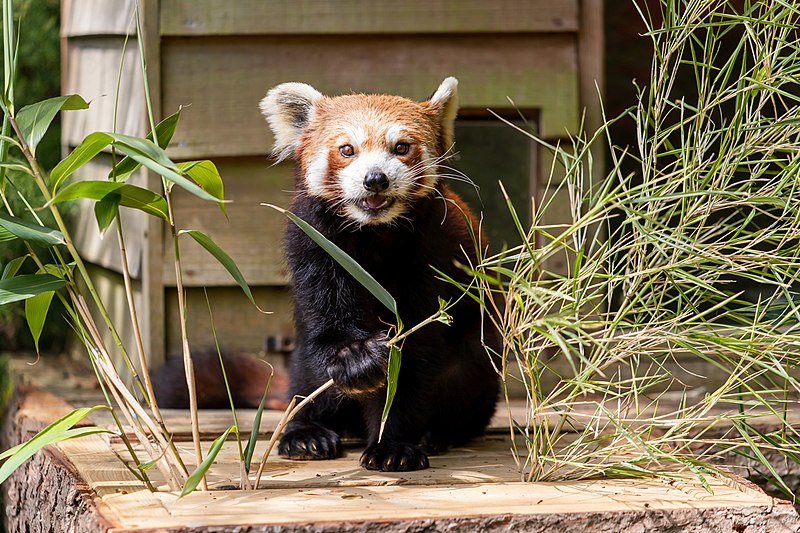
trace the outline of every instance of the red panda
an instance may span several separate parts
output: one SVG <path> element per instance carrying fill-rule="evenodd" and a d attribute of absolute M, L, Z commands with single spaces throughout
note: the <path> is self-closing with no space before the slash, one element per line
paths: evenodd
<path fill-rule="evenodd" d="M 354 94 L 329 97 L 302 83 L 285 83 L 272 88 L 259 105 L 275 137 L 273 153 L 277 160 L 292 158 L 297 162 L 296 192 L 290 209 L 351 255 L 395 297 L 403 323 L 412 327 L 437 311 L 439 298 L 457 303 L 451 310 L 452 326 L 434 323 L 406 338 L 396 396 L 380 443 L 379 424 L 384 404 L 388 354 L 387 342 L 394 317 L 349 274 L 293 224 L 288 224 L 284 243 L 291 277 L 297 339 L 291 359 L 290 394 L 305 396 L 332 377 L 335 385 L 297 415 L 279 442 L 279 454 L 292 459 L 329 459 L 342 455 L 341 435 L 350 434 L 367 439 L 360 463 L 367 469 L 387 471 L 417 470 L 429 467 L 428 454 L 441 452 L 481 434 L 494 412 L 500 384 L 487 351 L 498 353 L 497 332 L 484 330 L 479 305 L 442 278 L 441 274 L 466 283 L 468 277 L 457 264 L 477 261 L 473 238 L 481 232 L 466 204 L 444 184 L 445 162 L 451 153 L 458 103 L 456 78 L 446 78 L 429 100 L 419 102 L 399 96 Z"/>

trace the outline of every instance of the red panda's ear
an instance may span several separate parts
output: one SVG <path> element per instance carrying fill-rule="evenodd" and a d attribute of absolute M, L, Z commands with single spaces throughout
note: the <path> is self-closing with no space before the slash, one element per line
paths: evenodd
<path fill-rule="evenodd" d="M 437 112 L 438 116 L 438 124 L 440 131 L 440 140 L 441 144 L 440 148 L 443 154 L 452 148 L 454 141 L 454 123 L 458 109 L 457 79 L 453 77 L 447 77 L 441 84 L 427 103 L 433 107 Z"/>
<path fill-rule="evenodd" d="M 279 161 L 291 156 L 299 144 L 301 134 L 303 129 L 313 115 L 315 103 L 324 96 L 309 85 L 302 83 L 291 82 L 279 85 L 271 89 L 260 103 L 260 108 L 266 119 L 274 135 L 275 139 L 272 154 Z"/>

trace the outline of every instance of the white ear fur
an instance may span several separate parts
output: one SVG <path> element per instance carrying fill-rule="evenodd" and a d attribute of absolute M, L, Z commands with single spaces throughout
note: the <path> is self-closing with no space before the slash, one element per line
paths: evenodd
<path fill-rule="evenodd" d="M 313 116 L 315 103 L 324 96 L 309 85 L 302 83 L 290 82 L 281 84 L 271 89 L 260 103 L 260 110 L 265 117 L 274 135 L 275 139 L 272 154 L 279 161 L 291 156 L 297 147 L 304 127 Z"/>
<path fill-rule="evenodd" d="M 454 123 L 458 109 L 458 97 L 457 90 L 458 80 L 453 77 L 448 77 L 442 82 L 429 101 L 434 106 L 439 108 L 439 115 L 440 125 L 442 129 L 442 145 L 441 149 L 445 152 L 450 149 L 454 141 Z"/>

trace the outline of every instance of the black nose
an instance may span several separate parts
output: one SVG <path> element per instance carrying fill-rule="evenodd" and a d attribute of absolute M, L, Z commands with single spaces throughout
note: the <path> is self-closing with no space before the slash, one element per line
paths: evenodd
<path fill-rule="evenodd" d="M 367 174 L 364 180 L 364 185 L 365 189 L 371 192 L 377 193 L 385 191 L 389 186 L 389 179 L 385 173 L 378 169 L 371 169 Z"/>

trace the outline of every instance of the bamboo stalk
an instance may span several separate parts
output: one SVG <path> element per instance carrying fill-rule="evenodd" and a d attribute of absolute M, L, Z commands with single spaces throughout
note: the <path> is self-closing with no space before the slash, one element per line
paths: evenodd
<path fill-rule="evenodd" d="M 271 452 L 284 430 L 286 426 L 303 407 L 314 400 L 318 396 L 335 384 L 332 378 L 330 379 L 306 397 L 297 405 L 297 397 L 293 398 L 276 428 L 273 433 L 269 441 L 258 468 L 254 485 L 254 489 L 258 489 L 265 465 Z"/>
<path fill-rule="evenodd" d="M 190 415 L 192 431 L 192 436 L 197 466 L 201 464 L 203 460 L 199 429 L 199 419 L 197 401 L 197 395 L 193 363 L 190 350 L 186 320 L 187 320 L 180 254 L 179 237 L 174 221 L 174 215 L 170 189 L 166 187 L 165 194 L 168 210 L 169 225 L 173 244 L 174 261 L 180 325 L 185 376 L 188 390 Z M 208 490 L 206 478 L 204 475 L 200 482 L 200 490 Z"/>

